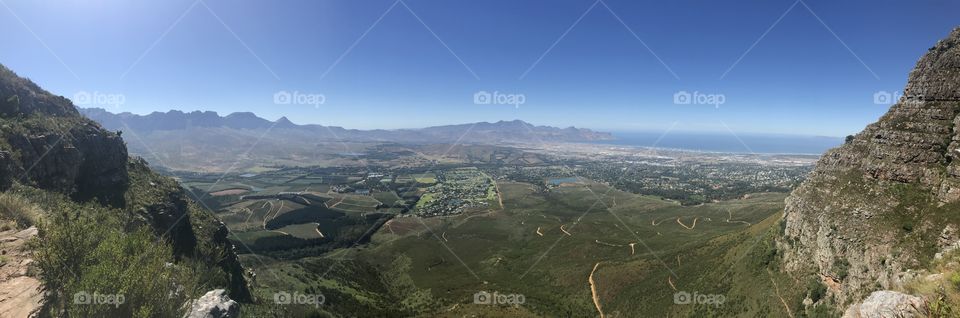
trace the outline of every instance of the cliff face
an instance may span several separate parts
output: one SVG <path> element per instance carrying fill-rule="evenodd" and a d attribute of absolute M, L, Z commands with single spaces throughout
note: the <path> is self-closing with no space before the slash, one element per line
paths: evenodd
<path fill-rule="evenodd" d="M 960 28 L 956 28 L 946 39 L 940 41 L 921 58 L 909 76 L 903 98 L 876 122 L 868 126 L 845 144 L 826 153 L 821 159 L 809 177 L 786 201 L 784 234 L 777 243 L 783 253 L 786 270 L 817 273 L 829 288 L 839 305 L 848 304 L 861 298 L 873 290 L 896 288 L 910 275 L 905 270 L 922 266 L 943 246 L 957 240 L 947 226 L 956 223 L 960 210 L 960 96 Z"/>
<path fill-rule="evenodd" d="M 128 188 L 128 178 L 126 169 L 127 151 L 121 138 L 115 134 L 104 130 L 97 124 L 80 116 L 69 100 L 49 93 L 28 80 L 22 78 L 0 65 L 0 117 L 3 121 L 0 145 L 0 191 L 7 187 L 14 181 L 67 194 L 80 201 L 96 199 L 102 203 L 117 207 L 124 205 L 122 193 Z"/>
<path fill-rule="evenodd" d="M 118 133 L 107 131 L 93 121 L 82 116 L 69 100 L 52 94 L 0 65 L 0 191 L 7 191 L 14 183 L 67 195 L 75 202 L 93 202 L 116 209 L 117 213 L 128 213 L 133 216 L 133 224 L 147 225 L 159 236 L 165 238 L 177 257 L 193 257 L 223 270 L 230 281 L 230 290 L 235 300 L 246 301 L 252 300 L 242 270 L 231 243 L 226 238 L 226 231 L 222 223 L 190 201 L 184 190 L 171 178 L 161 176 L 150 170 L 144 160 L 129 158 L 126 145 Z"/>

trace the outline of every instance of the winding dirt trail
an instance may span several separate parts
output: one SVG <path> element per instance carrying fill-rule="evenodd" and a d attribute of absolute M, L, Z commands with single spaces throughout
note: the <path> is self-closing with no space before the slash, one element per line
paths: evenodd
<path fill-rule="evenodd" d="M 560 227 L 560 230 L 564 233 L 569 236 L 571 236 L 573 235 L 566 230 L 564 228 L 565 225 L 562 224 Z"/>
<path fill-rule="evenodd" d="M 588 278 L 588 281 L 591 289 L 592 299 L 597 310 L 601 318 L 604 318 L 605 316 L 602 310 L 598 293 L 597 292 L 596 282 L 594 278 L 594 274 L 598 268 L 601 262 L 597 262 L 593 268 Z"/>
<path fill-rule="evenodd" d="M 732 211 L 728 210 L 727 209 L 728 214 L 728 218 L 726 219 L 726 223 L 740 223 L 745 224 L 748 226 L 752 226 L 752 224 L 748 222 L 744 221 L 736 220 L 732 221 Z"/>
<path fill-rule="evenodd" d="M 538 226 L 537 231 L 536 229 L 536 234 L 537 234 L 542 237 L 543 236 L 545 235 L 541 232 L 541 227 Z"/>
<path fill-rule="evenodd" d="M 262 209 L 268 204 L 272 205 L 271 206 L 267 213 L 265 214 L 265 218 L 267 214 L 268 215 L 270 210 L 272 210 L 273 206 L 271 201 L 267 201 L 259 208 Z M 248 217 L 244 222 L 245 223 L 249 222 L 250 218 L 253 216 L 254 212 L 253 210 L 246 209 L 250 211 L 250 215 Z"/>
<path fill-rule="evenodd" d="M 613 244 L 611 243 L 603 242 L 599 240 L 595 240 L 595 242 L 599 244 L 608 246 L 613 247 L 624 247 L 624 245 Z"/>
<path fill-rule="evenodd" d="M 677 291 L 677 289 L 672 281 L 672 277 L 669 275 L 668 274 L 668 279 L 667 281 L 669 286 L 675 291 Z"/>
<path fill-rule="evenodd" d="M 651 220 L 651 225 L 653 226 L 657 226 L 661 223 L 667 219 L 661 220 L 658 222 L 654 219 L 655 220 Z"/>
<path fill-rule="evenodd" d="M 281 199 L 280 204 L 277 210 L 274 214 L 273 218 L 274 218 L 277 218 L 276 217 L 282 209 L 284 204 L 284 200 L 283 202 Z M 268 217 L 270 213 L 269 209 L 268 212 L 264 217 L 262 224 L 263 229 L 266 230 L 266 227 L 265 227 L 267 220 L 268 222 Z M 273 206 L 271 203 L 271 210 Z M 271 218 L 269 218 L 269 219 L 273 219 Z"/>
<path fill-rule="evenodd" d="M 786 312 L 790 318 L 794 318 L 793 314 L 790 308 L 787 303 L 782 297 L 780 293 L 779 288 L 771 273 L 769 269 L 768 268 L 767 272 L 771 282 L 774 285 L 776 294 L 780 301 L 783 305 L 785 308 Z"/>
<path fill-rule="evenodd" d="M 447 233 L 444 231 L 441 236 L 445 242 L 449 242 L 450 241 L 446 238 L 445 234 Z"/>
<path fill-rule="evenodd" d="M 629 243 L 629 245 L 631 249 L 631 255 L 635 255 L 635 247 L 636 243 Z"/>
<path fill-rule="evenodd" d="M 503 200 L 502 195 L 499 188 L 499 184 L 494 180 L 493 182 L 495 186 L 495 190 L 497 194 L 500 207 L 501 210 L 505 209 L 504 208 Z"/>
<path fill-rule="evenodd" d="M 689 230 L 691 230 L 695 228 L 697 221 L 699 218 L 700 217 L 696 217 L 693 221 L 692 226 L 688 226 L 681 222 L 680 217 L 677 217 L 676 222 L 685 228 Z"/>
<path fill-rule="evenodd" d="M 392 234 L 396 234 L 391 225 L 391 223 L 395 220 L 391 219 L 390 219 L 383 225 L 388 228 Z"/>

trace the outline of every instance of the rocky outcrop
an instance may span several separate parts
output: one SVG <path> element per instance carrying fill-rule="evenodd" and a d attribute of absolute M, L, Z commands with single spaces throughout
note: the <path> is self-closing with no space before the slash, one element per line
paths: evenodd
<path fill-rule="evenodd" d="M 107 131 L 98 124 L 80 114 L 69 100 L 52 94 L 0 65 L 0 191 L 7 191 L 15 183 L 68 195 L 73 201 L 82 202 L 90 201 L 115 208 L 110 211 L 133 214 L 128 225 L 131 230 L 139 225 L 148 225 L 159 238 L 166 239 L 171 246 L 176 258 L 193 258 L 212 268 L 221 268 L 229 277 L 232 298 L 241 301 L 253 301 L 233 246 L 226 238 L 226 233 L 214 233 L 219 222 L 209 213 L 198 208 L 175 180 L 153 173 L 143 159 L 129 159 L 126 145 L 119 133 Z"/>
<path fill-rule="evenodd" d="M 79 113 L 70 100 L 50 93 L 40 87 L 28 79 L 17 76 L 14 72 L 0 64 L 0 117 L 10 117 L 20 115 L 28 117 L 37 114 L 48 116 L 58 116 L 78 117 Z"/>
<path fill-rule="evenodd" d="M 80 201 L 96 199 L 102 203 L 118 207 L 123 205 L 123 193 L 129 185 L 126 167 L 127 155 L 126 147 L 123 142 L 117 135 L 104 131 L 91 121 L 62 131 L 53 131 L 38 127 L 29 127 L 27 133 L 5 132 L 4 136 L 8 144 L 19 153 L 19 159 L 13 162 L 12 172 L 18 182 L 34 185 L 39 188 L 67 194 Z"/>
<path fill-rule="evenodd" d="M 834 302 L 842 306 L 860 299 L 872 290 L 900 288 L 910 276 L 905 269 L 918 267 L 933 256 L 922 254 L 938 245 L 937 238 L 947 225 L 937 215 L 960 199 L 960 142 L 960 27 L 940 41 L 923 56 L 910 74 L 903 98 L 875 123 L 868 126 L 845 144 L 824 154 L 811 174 L 786 200 L 784 233 L 777 243 L 784 257 L 784 267 L 789 271 L 820 275 L 838 283 L 830 289 Z"/>
<path fill-rule="evenodd" d="M 101 203 L 119 207 L 124 204 L 122 195 L 129 185 L 126 168 L 127 150 L 123 141 L 117 134 L 104 130 L 96 123 L 81 116 L 69 100 L 49 93 L 27 79 L 21 78 L 0 64 L 0 117 L 3 121 L 0 133 L 0 190 L 4 190 L 14 181 L 70 195 L 76 200 L 83 201 L 95 199 Z"/>
<path fill-rule="evenodd" d="M 224 223 L 219 222 L 213 238 L 214 243 L 223 246 L 228 246 L 230 250 L 226 254 L 219 264 L 226 273 L 230 274 L 230 286 L 231 296 L 239 301 L 250 302 L 254 300 L 251 294 L 249 285 L 244 275 L 245 271 L 240 262 L 232 243 L 228 240 L 229 230 Z"/>
<path fill-rule="evenodd" d="M 221 289 L 217 289 L 208 292 L 198 299 L 192 302 L 190 311 L 183 318 L 236 318 L 240 316 L 240 305 L 236 302 L 230 299 L 225 290 Z"/>
<path fill-rule="evenodd" d="M 873 293 L 861 303 L 855 304 L 849 307 L 843 314 L 842 318 L 902 318 L 927 317 L 927 306 L 926 302 L 923 298 L 892 291 L 878 291 Z"/>

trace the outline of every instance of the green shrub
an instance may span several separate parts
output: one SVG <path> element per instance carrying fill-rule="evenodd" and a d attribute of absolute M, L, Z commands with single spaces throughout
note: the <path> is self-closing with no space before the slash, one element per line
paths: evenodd
<path fill-rule="evenodd" d="M 18 227 L 23 228 L 29 227 L 35 225 L 41 216 L 41 210 L 34 204 L 17 194 L 11 193 L 0 193 L 0 219 L 14 221 Z"/>
<path fill-rule="evenodd" d="M 952 283 L 953 287 L 959 290 L 960 290 L 960 272 L 954 272 L 950 277 L 950 282 Z"/>
<path fill-rule="evenodd" d="M 49 222 L 40 223 L 40 238 L 43 243 L 36 246 L 36 257 L 45 289 L 50 291 L 49 316 L 90 317 L 180 317 L 184 309 L 183 304 L 196 295 L 201 287 L 196 276 L 195 268 L 173 263 L 171 248 L 153 235 L 149 228 L 143 227 L 128 233 L 120 230 L 110 213 L 115 212 L 87 204 L 75 211 L 62 210 L 50 215 Z M 104 302 L 113 298 L 114 302 Z"/>
<path fill-rule="evenodd" d="M 822 299 L 826 294 L 826 287 L 816 278 L 812 278 L 808 281 L 807 288 L 810 293 L 809 295 L 810 299 L 816 302 Z"/>
<path fill-rule="evenodd" d="M 840 258 L 836 261 L 834 265 L 837 276 L 838 279 L 842 280 L 846 278 L 848 276 L 849 272 L 850 263 L 845 259 Z"/>

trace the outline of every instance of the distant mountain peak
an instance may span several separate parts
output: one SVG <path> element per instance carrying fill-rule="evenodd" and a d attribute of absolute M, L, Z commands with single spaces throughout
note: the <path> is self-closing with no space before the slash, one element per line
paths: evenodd
<path fill-rule="evenodd" d="M 281 117 L 275 121 L 275 125 L 278 127 L 286 128 L 291 127 L 297 127 L 299 126 L 295 124 L 289 120 L 286 116 Z"/>

